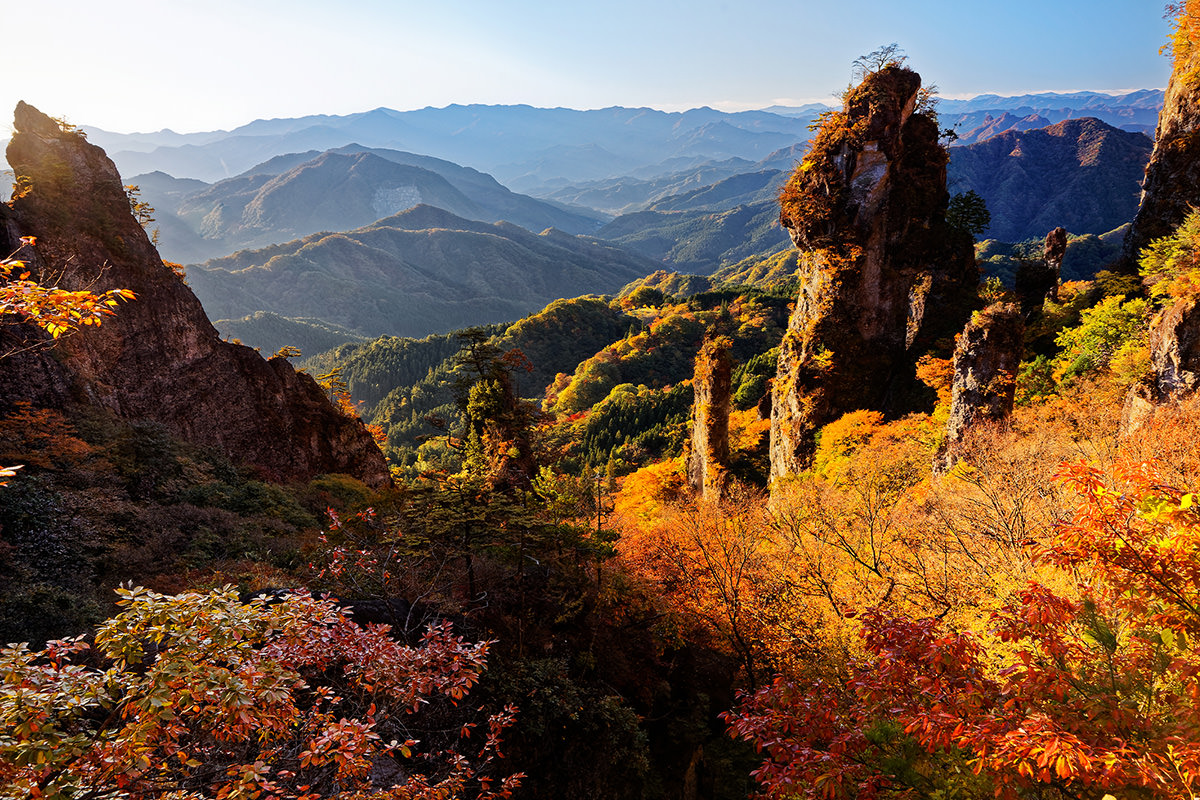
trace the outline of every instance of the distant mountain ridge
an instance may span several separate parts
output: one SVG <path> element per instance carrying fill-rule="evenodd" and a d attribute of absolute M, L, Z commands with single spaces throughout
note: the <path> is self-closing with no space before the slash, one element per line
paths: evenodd
<path fill-rule="evenodd" d="M 508 221 L 536 232 L 552 227 L 572 233 L 591 233 L 603 223 L 605 216 L 589 210 L 576 210 L 511 192 L 489 175 L 439 159 L 401 152 L 350 145 L 322 153 L 311 151 L 274 157 L 238 176 L 210 185 L 190 179 L 174 179 L 160 172 L 136 176 L 129 180 L 140 187 L 142 198 L 156 207 L 161 249 L 169 259 L 192 264 L 247 248 L 258 248 L 319 232 L 355 229 L 420 204 L 435 205 L 463 218 L 489 222 Z"/>
<path fill-rule="evenodd" d="M 230 177 L 282 153 L 332 149 L 354 142 L 361 145 L 423 153 L 487 171 L 514 189 L 559 177 L 574 180 L 594 179 L 683 156 L 717 160 L 738 156 L 755 161 L 780 148 L 808 138 L 808 120 L 755 111 L 728 113 L 705 108 L 679 112 L 617 107 L 585 111 L 514 106 L 453 105 L 402 112 L 384 108 L 343 116 L 316 115 L 290 119 L 257 120 L 232 131 L 197 134 L 118 134 L 87 127 L 90 136 L 110 151 L 124 176 L 159 170 L 175 176 L 212 181 Z"/>
<path fill-rule="evenodd" d="M 954 130 L 961 138 L 953 145 L 966 145 L 1011 129 L 997 125 L 997 120 L 1002 119 L 1014 123 L 1036 117 L 1046 120 L 1040 124 L 1027 124 L 1025 129 L 1043 127 L 1068 119 L 1093 117 L 1124 130 L 1152 135 L 1163 103 L 1164 89 L 1142 89 L 1121 94 L 1086 91 L 1066 93 L 1049 92 L 1009 96 L 984 94 L 965 99 L 938 98 L 937 109 L 942 127 Z M 766 110 L 783 115 L 809 116 L 833 108 L 819 104 L 808 104 L 800 107 L 773 106 Z M 971 135 L 986 123 L 991 123 L 987 132 Z"/>
<path fill-rule="evenodd" d="M 1049 127 L 1027 131 L 1009 131 L 976 144 L 952 149 L 947 181 L 952 194 L 974 190 L 985 199 L 993 220 L 984 237 L 1007 241 L 1018 241 L 1041 237 L 1059 225 L 1074 234 L 1103 234 L 1131 220 L 1137 210 L 1143 175 L 1153 144 L 1146 135 L 1120 130 L 1094 118 L 1065 120 Z"/>
<path fill-rule="evenodd" d="M 257 251 L 244 251 L 188 269 L 188 281 L 212 318 L 235 320 L 262 311 L 293 319 L 328 320 L 358 335 L 420 336 L 483 323 L 514 320 L 559 298 L 617 291 L 621 286 L 656 269 L 657 265 L 639 256 L 595 240 L 574 236 L 552 229 L 537 235 L 507 222 L 492 224 L 466 220 L 439 208 L 422 205 L 350 232 L 314 235 Z"/>
<path fill-rule="evenodd" d="M 975 191 L 983 197 L 992 215 L 992 224 L 985 236 L 1011 242 L 1042 237 L 1060 224 L 1074 234 L 1103 234 L 1130 221 L 1137 208 L 1141 177 L 1153 143 L 1143 134 L 1125 131 L 1093 118 L 1080 118 L 1030 130 L 1009 130 L 980 142 L 951 149 L 948 175 L 951 194 Z M 597 231 L 596 235 L 665 263 L 670 269 L 705 274 L 750 257 L 758 261 L 786 247 L 787 239 L 778 225 L 778 191 L 793 166 L 742 173 L 656 200 L 638 210 L 620 216 Z"/>

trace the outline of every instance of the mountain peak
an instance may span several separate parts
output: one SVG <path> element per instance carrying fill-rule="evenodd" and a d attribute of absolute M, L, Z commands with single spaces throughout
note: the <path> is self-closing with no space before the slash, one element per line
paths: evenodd
<path fill-rule="evenodd" d="M 16 132 L 7 149 L 12 169 L 32 187 L 9 206 L 0 206 L 0 237 L 37 236 L 35 270 L 54 278 L 62 289 L 104 291 L 120 287 L 134 291 L 137 299 L 122 306 L 114 319 L 62 341 L 52 350 L 37 347 L 0 360 L 0 405 L 25 400 L 43 407 L 99 406 L 126 421 L 155 421 L 183 440 L 214 449 L 279 481 L 306 480 L 320 473 L 342 472 L 377 486 L 390 483 L 386 462 L 363 424 L 338 412 L 312 377 L 296 373 L 284 358 L 266 360 L 252 349 L 221 340 L 189 287 L 161 260 L 142 227 L 133 216 L 117 170 L 102 149 L 23 102 L 16 111 Z M 0 336 L 21 336 L 24 345 L 33 332 L 6 328 Z M 17 242 L 4 241 L 10 252 Z"/>

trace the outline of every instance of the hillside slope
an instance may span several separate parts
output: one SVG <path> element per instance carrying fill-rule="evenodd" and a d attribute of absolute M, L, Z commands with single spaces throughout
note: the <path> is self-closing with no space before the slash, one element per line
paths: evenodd
<path fill-rule="evenodd" d="M 126 422 L 150 422 L 191 443 L 215 450 L 236 463 L 253 465 L 262 475 L 283 481 L 307 480 L 320 473 L 344 472 L 376 486 L 390 483 L 386 462 L 362 422 L 337 411 L 312 377 L 298 373 L 282 358 L 264 359 L 249 348 L 221 341 L 193 293 L 160 258 L 132 214 L 117 171 L 103 151 L 24 103 L 17 106 L 14 137 L 6 152 L 15 171 L 33 187 L 10 207 L 0 206 L 0 235 L 7 252 L 20 247 L 36 273 L 68 290 L 128 288 L 137 294 L 107 325 L 61 340 L 53 350 L 38 346 L 22 328 L 3 326 L 0 365 L 0 405 L 9 408 L 22 401 L 49 408 L 79 408 L 109 413 Z M 38 238 L 34 249 L 16 236 Z"/>
<path fill-rule="evenodd" d="M 1065 120 L 1049 127 L 1030 131 L 1008 132 L 974 145 L 952 149 L 948 181 L 952 193 L 974 190 L 985 199 L 992 215 L 992 224 L 984 236 L 1009 242 L 1041 237 L 1059 225 L 1076 234 L 1103 234 L 1131 220 L 1137 211 L 1141 179 L 1153 145 L 1146 135 L 1119 130 L 1095 118 Z"/>
<path fill-rule="evenodd" d="M 443 160 L 396 151 L 350 145 L 334 151 L 297 153 L 275 157 L 238 176 L 210 185 L 157 173 L 136 176 L 129 181 L 141 188 L 141 198 L 155 207 L 161 249 L 168 258 L 191 264 L 240 250 L 284 242 L 320 231 L 339 231 L 357 228 L 425 202 L 464 218 L 488 222 L 508 221 L 537 232 L 552 226 L 571 233 L 589 233 L 603 223 L 603 215 L 583 210 L 573 210 L 512 192 L 486 174 Z"/>
<path fill-rule="evenodd" d="M 260 251 L 244 252 L 189 269 L 188 280 L 213 318 L 239 318 L 262 310 L 285 316 L 324 319 L 364 335 L 422 336 L 465 326 L 516 319 L 558 298 L 613 291 L 656 268 L 655 263 L 596 241 L 549 230 L 537 236 L 511 223 L 486 224 L 462 219 L 440 209 L 422 205 L 348 233 L 316 235 Z"/>

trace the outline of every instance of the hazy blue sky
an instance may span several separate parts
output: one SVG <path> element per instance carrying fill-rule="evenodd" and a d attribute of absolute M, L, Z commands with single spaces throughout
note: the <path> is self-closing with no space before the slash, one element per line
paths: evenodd
<path fill-rule="evenodd" d="M 1159 0 L 791 0 L 558 0 L 286 0 L 0 0 L 0 24 L 9 42 L 6 76 L 0 87 L 0 118 L 21 99 L 70 121 L 124 132 L 168 127 L 182 132 L 234 127 L 257 118 L 350 113 L 384 106 L 400 110 L 453 103 L 510 103 L 587 108 L 621 105 L 679 110 L 704 105 L 733 110 L 824 100 L 845 86 L 854 57 L 895 41 L 910 55 L 910 65 L 949 96 L 1083 90 L 1114 91 L 1166 86 L 1168 61 L 1157 53 L 1168 29 Z"/>

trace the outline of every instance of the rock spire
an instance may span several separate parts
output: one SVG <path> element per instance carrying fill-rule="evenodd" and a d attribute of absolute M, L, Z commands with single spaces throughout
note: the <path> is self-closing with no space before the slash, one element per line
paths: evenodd
<path fill-rule="evenodd" d="M 915 71 L 891 65 L 869 75 L 847 95 L 844 109 L 827 116 L 808 153 L 781 191 L 781 220 L 799 251 L 801 287 L 781 350 L 772 399 L 771 478 L 803 470 L 811 457 L 816 429 L 849 411 L 864 408 L 900 414 L 928 400 L 915 378 L 915 361 L 938 341 L 948 342 L 967 319 L 978 279 L 970 234 L 947 225 L 946 154 L 934 116 L 922 110 L 921 78 Z"/>
<path fill-rule="evenodd" d="M 265 359 L 250 348 L 222 341 L 190 289 L 161 259 L 133 213 L 118 172 L 103 150 L 87 142 L 82 133 L 60 124 L 25 103 L 19 103 L 7 157 L 18 179 L 18 196 L 9 207 L 0 205 L 0 245 L 16 251 L 23 235 L 38 237 L 31 264 L 43 280 L 70 290 L 129 288 L 138 295 L 100 328 L 83 330 L 50 348 L 38 347 L 0 359 L 0 406 L 23 400 L 45 407 L 100 406 L 126 421 L 156 421 L 184 440 L 222 452 L 235 462 L 252 466 L 264 477 L 281 481 L 303 480 L 328 472 L 347 473 L 377 487 L 390 482 L 386 461 L 362 422 L 338 412 L 312 377 L 295 371 L 284 357 Z M 8 327 L 0 335 L 12 338 L 36 336 L 28 326 Z"/>

